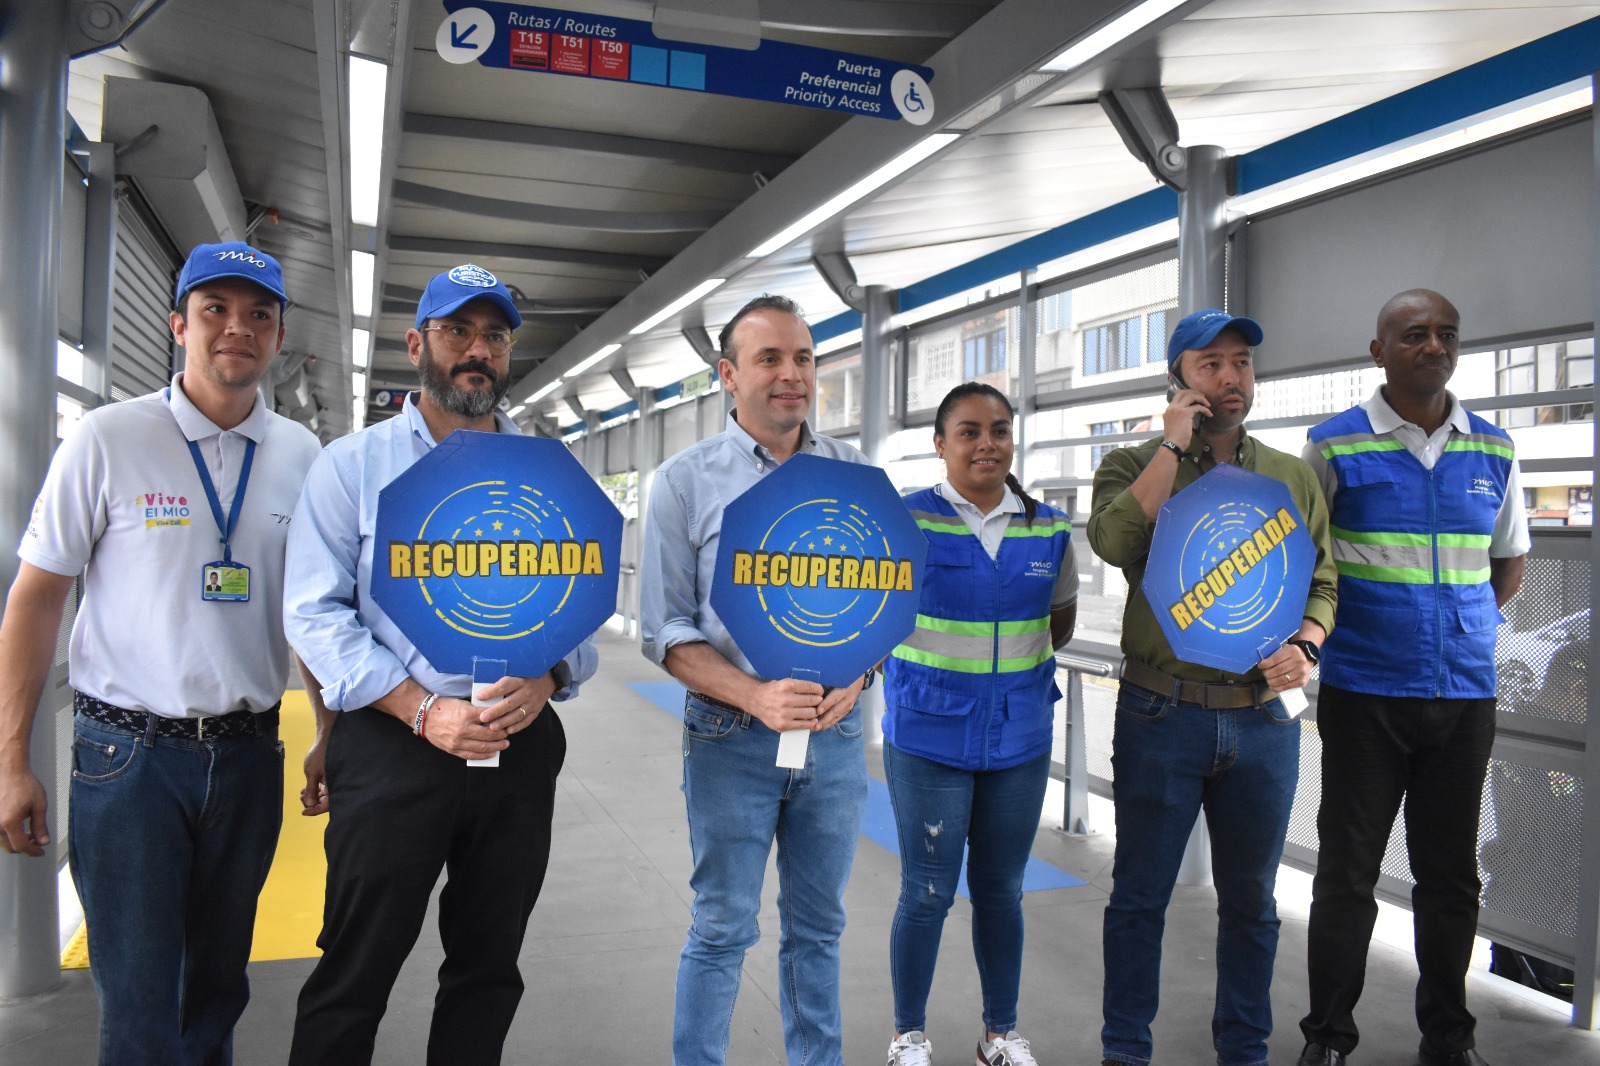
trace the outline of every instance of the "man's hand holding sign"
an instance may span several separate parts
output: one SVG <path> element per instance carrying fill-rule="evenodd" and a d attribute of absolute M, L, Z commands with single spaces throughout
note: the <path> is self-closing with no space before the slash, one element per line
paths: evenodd
<path fill-rule="evenodd" d="M 749 681 L 749 698 L 740 706 L 777 732 L 828 729 L 851 711 L 870 671 L 914 628 L 917 579 L 927 544 L 884 473 L 876 467 L 799 454 L 742 494 L 725 511 L 710 602 L 736 642 L 766 682 Z M 804 743 L 786 738 L 779 755 L 781 765 L 804 764 Z"/>

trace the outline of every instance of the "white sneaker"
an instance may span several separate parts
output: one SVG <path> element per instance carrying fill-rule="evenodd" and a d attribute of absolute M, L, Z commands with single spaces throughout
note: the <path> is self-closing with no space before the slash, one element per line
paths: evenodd
<path fill-rule="evenodd" d="M 895 1038 L 888 1049 L 887 1066 L 932 1066 L 931 1044 L 922 1030 L 913 1030 Z"/>
<path fill-rule="evenodd" d="M 980 1041 L 977 1047 L 976 1066 L 1039 1066 L 1031 1052 L 1028 1041 L 1020 1037 L 1016 1031 L 1010 1031 L 990 1042 Z"/>

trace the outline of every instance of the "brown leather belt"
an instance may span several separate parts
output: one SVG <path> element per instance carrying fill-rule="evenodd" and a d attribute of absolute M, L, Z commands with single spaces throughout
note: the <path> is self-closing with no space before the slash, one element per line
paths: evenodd
<path fill-rule="evenodd" d="M 1275 697 L 1275 693 L 1264 683 L 1209 683 L 1185 680 L 1174 677 L 1134 659 L 1124 657 L 1120 678 L 1155 693 L 1166 695 L 1176 701 L 1194 704 L 1210 710 L 1239 709 L 1260 705 Z"/>

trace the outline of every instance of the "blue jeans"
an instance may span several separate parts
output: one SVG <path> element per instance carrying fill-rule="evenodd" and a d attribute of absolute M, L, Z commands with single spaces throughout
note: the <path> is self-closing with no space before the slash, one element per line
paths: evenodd
<path fill-rule="evenodd" d="M 1298 776 L 1301 729 L 1278 700 L 1239 710 L 1208 710 L 1122 681 L 1118 697 L 1112 759 L 1116 823 L 1114 886 L 1104 918 L 1103 1057 L 1118 1062 L 1148 1064 L 1154 1052 L 1150 1026 L 1156 1014 L 1164 917 L 1187 841 L 1202 808 L 1209 828 L 1218 914 L 1216 1000 L 1212 1028 L 1219 1066 L 1265 1066 L 1272 1022 L 1269 996 L 1279 929 L 1273 892 Z"/>
<path fill-rule="evenodd" d="M 890 954 L 896 1032 L 926 1029 L 926 1008 L 944 922 L 955 896 L 965 850 L 970 849 L 967 876 L 973 915 L 972 942 L 983 995 L 983 1020 L 989 1031 L 1003 1033 L 1016 1028 L 1023 944 L 1022 881 L 1040 818 L 1050 766 L 1050 752 L 1020 765 L 996 771 L 965 771 L 905 752 L 884 743 L 884 762 L 896 820 L 902 867 L 901 892 L 891 931 Z"/>
<path fill-rule="evenodd" d="M 789 770 L 775 767 L 779 735 L 748 715 L 704 704 L 691 697 L 684 708 L 684 786 L 694 867 L 690 882 L 695 894 L 691 924 L 678 968 L 673 1039 L 674 1066 L 718 1066 L 725 1062 L 744 955 L 759 939 L 758 917 L 765 867 L 776 840 L 780 914 L 779 985 L 786 1048 L 790 1066 L 843 1066 L 838 941 L 845 925 L 843 894 L 850 873 L 868 790 L 859 707 L 829 730 L 811 735 L 805 769 Z"/>
<path fill-rule="evenodd" d="M 76 717 L 70 800 L 69 862 L 86 917 L 91 972 L 101 1004 L 100 1063 L 105 1066 L 225 1066 L 232 1062 L 232 1031 L 249 999 L 247 972 L 257 904 L 276 846 L 283 810 L 283 750 L 275 735 L 241 736 L 206 742 L 144 735 Z"/>

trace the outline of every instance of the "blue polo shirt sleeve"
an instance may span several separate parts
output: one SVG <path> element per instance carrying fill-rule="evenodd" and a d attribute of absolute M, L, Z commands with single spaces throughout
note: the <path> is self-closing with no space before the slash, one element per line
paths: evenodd
<path fill-rule="evenodd" d="M 358 570 L 361 548 L 359 513 L 361 483 L 359 474 L 339 462 L 346 454 L 357 455 L 354 449 L 334 446 L 320 453 L 307 476 L 287 541 L 285 574 L 284 625 L 290 643 L 321 683 L 323 700 L 329 709 L 350 710 L 369 706 L 405 681 L 409 675 L 399 657 L 377 641 L 358 615 Z"/>

